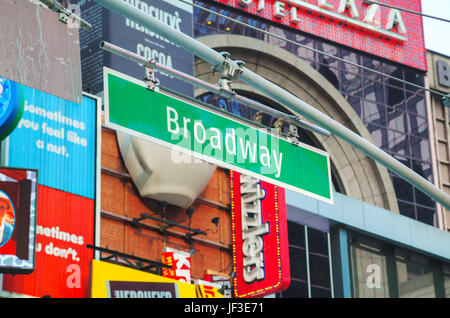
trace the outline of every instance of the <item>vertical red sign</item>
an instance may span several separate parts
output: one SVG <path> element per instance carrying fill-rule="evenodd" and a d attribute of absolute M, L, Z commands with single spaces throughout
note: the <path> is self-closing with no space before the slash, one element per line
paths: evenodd
<path fill-rule="evenodd" d="M 265 295 L 283 291 L 290 285 L 290 272 L 286 206 L 284 189 L 254 178 L 231 171 L 230 176 L 232 224 L 233 258 L 233 268 L 235 273 L 234 284 L 234 296 L 239 298 L 248 297 L 260 297 Z"/>

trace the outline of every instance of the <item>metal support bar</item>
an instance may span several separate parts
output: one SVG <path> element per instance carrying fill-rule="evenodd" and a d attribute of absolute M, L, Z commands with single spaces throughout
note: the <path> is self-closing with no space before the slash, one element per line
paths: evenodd
<path fill-rule="evenodd" d="M 347 142 L 404 179 L 425 193 L 448 209 L 450 209 L 450 196 L 421 176 L 379 148 L 347 128 L 300 99 L 246 68 L 242 68 L 242 73 L 239 79 L 264 93 L 295 113 L 298 113 L 320 126 L 325 128 L 338 137 Z M 218 52 L 208 47 L 204 44 L 177 30 L 171 28 L 167 25 L 150 16 L 125 2 L 118 0 L 96 0 L 96 2 L 110 10 L 125 16 L 138 23 L 150 29 L 154 32 L 164 37 L 209 63 L 216 69 L 220 69 L 220 66 L 226 59 Z M 231 61 L 232 67 L 239 68 L 236 62 Z"/>
<path fill-rule="evenodd" d="M 155 261 L 145 259 L 131 255 L 116 251 L 105 248 L 100 247 L 87 244 L 86 247 L 92 249 L 96 251 L 100 251 L 100 253 L 106 253 L 110 255 L 102 258 L 100 255 L 100 260 L 105 261 L 113 262 L 118 264 L 119 258 L 130 266 L 137 269 L 147 271 L 161 275 L 162 273 L 162 268 L 172 268 L 172 267 L 163 263 Z"/>
<path fill-rule="evenodd" d="M 146 69 L 146 73 L 145 78 L 148 90 L 157 91 L 160 84 L 160 83 L 159 79 L 155 78 L 155 74 L 153 69 L 151 67 L 147 66 L 144 68 Z"/>
<path fill-rule="evenodd" d="M 203 235 L 207 235 L 207 233 L 198 229 L 194 229 L 177 223 L 172 221 L 168 220 L 161 219 L 150 215 L 146 213 L 142 213 L 140 218 L 133 218 L 133 223 L 136 225 L 141 221 L 145 219 L 149 219 L 160 222 L 164 223 L 168 226 L 163 229 L 166 229 L 172 227 L 177 227 L 191 232 L 193 233 L 188 233 L 186 234 L 186 238 L 190 238 L 193 236 L 201 234 Z"/>
<path fill-rule="evenodd" d="M 288 123 L 293 124 L 308 130 L 322 135 L 327 137 L 331 135 L 328 131 L 324 129 L 300 119 L 296 116 L 284 113 L 258 102 L 237 94 L 234 92 L 201 80 L 179 71 L 165 66 L 158 63 L 154 60 L 148 60 L 137 54 L 107 42 L 103 41 L 99 44 L 101 48 L 111 53 L 118 55 L 142 65 L 145 67 L 150 67 L 166 73 L 195 86 L 202 88 L 215 94 L 240 103 L 249 107 L 271 115 L 277 118 L 285 119 Z"/>

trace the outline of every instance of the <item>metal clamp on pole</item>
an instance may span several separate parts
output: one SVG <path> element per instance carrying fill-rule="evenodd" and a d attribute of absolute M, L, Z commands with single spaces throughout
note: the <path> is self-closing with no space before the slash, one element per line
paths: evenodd
<path fill-rule="evenodd" d="M 154 91 L 159 91 L 160 80 L 155 77 L 155 73 L 154 69 L 148 66 L 145 66 L 145 69 L 146 73 L 144 79 L 146 81 L 147 89 Z M 156 61 L 153 59 L 148 62 L 150 64 L 154 64 Z"/>
<path fill-rule="evenodd" d="M 300 142 L 300 137 L 298 133 L 298 128 L 295 124 L 289 123 L 289 128 L 288 137 L 292 143 L 297 144 Z"/>
<path fill-rule="evenodd" d="M 81 27 L 87 31 L 91 31 L 92 29 L 92 25 L 87 22 L 77 15 L 72 12 L 66 8 L 56 0 L 38 0 L 41 2 L 46 5 L 49 9 L 59 14 L 59 20 L 67 24 L 71 20 L 78 24 Z"/>
<path fill-rule="evenodd" d="M 447 95 L 443 97 L 443 102 L 444 106 L 450 108 L 450 94 Z"/>
<path fill-rule="evenodd" d="M 233 90 L 231 86 L 233 80 L 238 78 L 242 73 L 242 67 L 246 64 L 242 61 L 235 61 L 239 68 L 234 67 L 231 61 L 229 52 L 221 52 L 221 54 L 224 58 L 224 60 L 219 66 L 213 67 L 213 70 L 219 72 L 220 74 L 218 85 L 220 92 L 218 95 L 222 96 L 227 99 L 233 98 L 237 94 Z"/>
<path fill-rule="evenodd" d="M 275 133 L 281 135 L 283 126 L 286 121 L 289 125 L 289 131 L 287 135 L 288 138 L 291 143 L 294 144 L 298 145 L 300 143 L 297 125 L 293 123 L 288 121 L 287 122 L 285 118 L 278 118 L 274 123 L 273 125 L 275 129 Z"/>

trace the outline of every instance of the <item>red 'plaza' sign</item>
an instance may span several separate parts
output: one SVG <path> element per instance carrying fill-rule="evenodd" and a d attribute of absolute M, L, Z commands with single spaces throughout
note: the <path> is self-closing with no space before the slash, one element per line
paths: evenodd
<path fill-rule="evenodd" d="M 233 269 L 236 275 L 234 279 L 234 297 L 260 297 L 265 295 L 283 291 L 290 285 L 290 273 L 285 194 L 284 189 L 246 175 L 242 175 L 237 172 L 230 171 L 232 226 L 233 254 Z"/>
<path fill-rule="evenodd" d="M 422 70 L 427 71 L 426 51 L 424 40 L 422 16 L 396 8 L 405 9 L 409 11 L 421 12 L 421 0 L 379 0 L 390 7 L 362 0 L 214 0 L 218 2 L 245 11 L 249 13 L 322 38 L 371 54 Z"/>

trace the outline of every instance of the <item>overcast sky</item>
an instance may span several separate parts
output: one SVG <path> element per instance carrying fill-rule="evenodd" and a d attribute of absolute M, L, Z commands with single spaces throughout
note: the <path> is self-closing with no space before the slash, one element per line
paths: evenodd
<path fill-rule="evenodd" d="M 424 17 L 424 26 L 425 42 L 426 48 L 445 55 L 450 56 L 450 23 L 434 19 Z M 422 9 L 423 13 L 443 18 L 450 20 L 450 0 L 422 0 Z"/>

